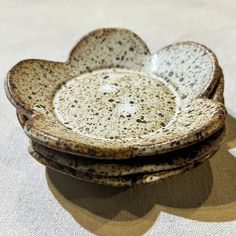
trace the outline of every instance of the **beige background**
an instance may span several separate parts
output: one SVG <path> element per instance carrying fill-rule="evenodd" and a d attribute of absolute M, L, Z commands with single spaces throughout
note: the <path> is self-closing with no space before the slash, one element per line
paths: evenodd
<path fill-rule="evenodd" d="M 111 1 L 15 1 L 0 0 L 0 76 L 2 80 L 0 88 L 0 174 L 0 229 L 1 235 L 130 235 L 236 235 L 236 99 L 236 2 L 232 0 L 226 1 L 189 1 L 185 0 L 175 1 L 133 1 L 129 0 Z M 227 108 L 230 114 L 227 121 L 228 127 L 228 134 L 218 154 L 208 162 L 197 168 L 173 179 L 156 184 L 125 189 L 115 189 L 86 183 L 63 175 L 51 170 L 47 170 L 31 158 L 27 152 L 28 141 L 18 123 L 15 115 L 15 111 L 5 97 L 3 87 L 3 80 L 8 70 L 20 60 L 28 58 L 41 58 L 62 61 L 66 60 L 69 51 L 82 35 L 98 27 L 115 27 L 113 26 L 129 28 L 141 36 L 153 52 L 166 45 L 181 40 L 194 40 L 207 45 L 215 52 L 224 71 L 226 83 L 225 88 L 225 99 Z"/>

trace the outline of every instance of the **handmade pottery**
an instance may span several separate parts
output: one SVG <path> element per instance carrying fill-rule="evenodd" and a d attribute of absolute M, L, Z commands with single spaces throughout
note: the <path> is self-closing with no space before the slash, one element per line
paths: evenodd
<path fill-rule="evenodd" d="M 112 186 L 117 187 L 121 187 L 130 186 L 138 184 L 145 184 L 157 182 L 167 178 L 173 177 L 177 175 L 185 172 L 199 165 L 215 154 L 219 147 L 217 147 L 209 153 L 201 158 L 193 162 L 186 166 L 182 167 L 169 171 L 164 171 L 155 173 L 143 174 L 129 175 L 125 176 L 111 177 L 95 175 L 81 172 L 72 168 L 61 165 L 53 161 L 48 159 L 37 152 L 31 147 L 29 147 L 29 151 L 32 156 L 39 162 L 44 165 L 48 167 L 56 170 L 63 173 L 82 180 L 94 183 Z"/>
<path fill-rule="evenodd" d="M 89 173 L 104 176 L 121 176 L 142 173 L 146 173 L 163 171 L 170 170 L 184 166 L 201 158 L 211 152 L 211 150 L 218 146 L 225 136 L 226 132 L 226 128 L 225 126 L 207 139 L 196 144 L 170 153 L 162 154 L 145 159 L 138 157 L 127 160 L 101 160 L 86 158 L 79 156 L 72 155 L 50 149 L 39 144 L 35 142 L 31 142 L 32 148 L 40 154 L 50 160 L 59 164 L 79 171 L 85 173 Z"/>
<path fill-rule="evenodd" d="M 122 161 L 122 160 L 115 161 L 115 160 L 110 161 L 108 160 L 95 160 L 84 158 L 80 156 L 76 156 L 53 150 L 43 146 L 33 141 L 32 144 L 33 148 L 39 153 L 51 160 L 65 166 L 70 167 L 79 171 L 84 172 L 100 175 L 111 176 L 127 175 L 132 174 L 147 172 L 154 172 L 166 170 L 170 170 L 190 163 L 191 162 L 200 158 L 217 145 L 221 142 L 225 135 L 225 127 L 207 139 L 189 147 L 173 152 L 165 154 L 159 155 L 158 159 L 155 158 L 155 156 L 150 159 L 144 160 L 137 158 Z M 23 126 L 27 119 L 24 115 L 17 113 L 18 118 L 22 126 Z M 222 91 L 214 88 L 214 92 L 218 94 L 218 99 L 222 101 Z M 223 76 L 218 83 L 219 84 L 223 84 Z M 211 97 L 215 96 L 212 92 Z M 217 85 L 216 88 L 222 87 Z M 217 99 L 216 97 L 213 99 Z"/>
<path fill-rule="evenodd" d="M 25 133 L 36 142 L 53 149 L 78 155 L 103 159 L 125 159 L 137 156 L 153 155 L 176 150 L 200 141 L 210 136 L 223 126 L 226 116 L 226 109 L 222 103 L 207 99 L 211 93 L 221 75 L 215 55 L 206 47 L 193 42 L 183 42 L 171 45 L 162 49 L 155 54 L 151 54 L 143 41 L 136 34 L 124 29 L 99 29 L 85 36 L 74 48 L 70 54 L 68 61 L 64 63 L 52 62 L 41 60 L 26 60 L 19 63 L 10 70 L 7 77 L 5 86 L 8 97 L 15 107 L 29 119 L 24 125 Z"/>
<path fill-rule="evenodd" d="M 221 142 L 225 135 L 225 127 L 207 139 L 189 147 L 182 149 L 178 150 L 178 151 L 160 155 L 156 161 L 155 157 L 147 160 L 144 160 L 137 158 L 122 161 L 122 160 L 115 161 L 115 160 L 110 161 L 108 160 L 94 160 L 85 158 L 80 156 L 76 156 L 53 150 L 45 147 L 35 142 L 31 143 L 34 149 L 39 153 L 51 160 L 65 166 L 70 167 L 79 171 L 84 172 L 100 175 L 109 176 L 121 176 L 125 175 L 141 173 L 146 172 L 154 172 L 166 170 L 170 170 L 188 164 L 193 161 L 204 155 L 215 146 Z M 223 92 L 222 88 L 223 80 L 223 76 L 216 86 L 216 89 L 214 89 L 214 93 L 219 95 L 215 97 L 212 92 L 211 96 L 220 101 L 222 100 Z M 27 119 L 24 115 L 17 113 L 18 118 L 22 126 L 23 126 Z"/>

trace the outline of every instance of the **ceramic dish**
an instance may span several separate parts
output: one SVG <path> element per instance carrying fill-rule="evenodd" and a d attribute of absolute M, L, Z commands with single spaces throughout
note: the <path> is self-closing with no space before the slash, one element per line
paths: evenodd
<path fill-rule="evenodd" d="M 99 29 L 82 38 L 72 51 L 67 62 L 62 63 L 39 60 L 25 60 L 13 67 L 8 74 L 5 85 L 7 95 L 13 105 L 29 118 L 24 127 L 26 134 L 33 140 L 45 146 L 58 150 L 84 156 L 105 159 L 125 159 L 137 156 L 152 155 L 172 151 L 195 143 L 208 137 L 222 127 L 226 117 L 226 111 L 223 104 L 207 99 L 215 86 L 220 75 L 220 70 L 215 55 L 204 46 L 193 42 L 183 42 L 171 45 L 162 49 L 155 54 L 151 54 L 143 41 L 136 34 L 124 29 Z"/>
<path fill-rule="evenodd" d="M 185 172 L 201 164 L 212 156 L 216 153 L 219 147 L 217 147 L 209 153 L 201 158 L 193 162 L 186 166 L 182 167 L 169 171 L 157 172 L 159 173 L 141 174 L 131 175 L 115 177 L 111 177 L 95 175 L 81 172 L 71 168 L 61 165 L 55 162 L 50 160 L 38 153 L 31 147 L 29 147 L 29 152 L 37 161 L 46 166 L 60 172 L 82 180 L 98 184 L 109 185 L 109 186 L 120 187 L 130 186 L 140 184 L 146 184 L 158 182 L 164 179 L 176 176 Z"/>
<path fill-rule="evenodd" d="M 108 176 L 121 176 L 140 173 L 149 172 L 155 172 L 174 169 L 188 164 L 201 157 L 221 142 L 225 135 L 225 127 L 219 131 L 215 134 L 203 141 L 190 147 L 185 148 L 182 150 L 177 151 L 173 153 L 164 154 L 158 157 L 158 160 L 153 159 L 149 160 L 143 160 L 137 159 L 139 158 L 123 161 L 112 161 L 92 160 L 78 156 L 75 156 L 68 154 L 49 149 L 41 145 L 33 142 L 32 147 L 40 154 L 47 157 L 48 159 L 70 168 L 75 169 L 81 172 L 85 172 L 93 174 Z M 224 80 L 223 76 L 219 81 L 210 97 L 217 100 L 222 101 Z M 27 118 L 23 115 L 22 115 L 17 112 L 17 116 L 22 127 L 27 120 Z"/>
<path fill-rule="evenodd" d="M 39 153 L 51 160 L 60 164 L 80 171 L 99 175 L 112 176 L 126 175 L 147 172 L 154 172 L 173 169 L 178 167 L 183 166 L 191 162 L 200 158 L 215 146 L 221 142 L 225 135 L 225 127 L 207 139 L 189 147 L 177 151 L 173 153 L 163 154 L 159 156 L 157 160 L 152 158 L 148 160 L 143 160 L 139 158 L 128 160 L 123 161 L 119 160 L 117 161 L 94 160 L 68 154 L 49 149 L 37 143 L 33 142 L 32 147 Z M 20 124 L 23 126 L 27 119 L 24 115 L 20 115 L 18 111 L 17 114 Z M 222 96 L 221 90 L 214 89 L 215 93 Z M 218 83 L 223 84 L 222 77 Z M 223 100 L 222 99 L 219 95 L 219 100 Z"/>
<path fill-rule="evenodd" d="M 224 100 L 224 95 L 223 97 L 224 89 L 224 77 L 222 72 L 222 76 L 218 79 L 217 83 L 213 89 L 209 96 L 210 99 L 220 102 L 223 102 Z M 24 127 L 25 122 L 28 120 L 27 116 L 22 113 L 18 110 L 17 110 L 16 114 L 21 126 Z"/>
<path fill-rule="evenodd" d="M 159 156 L 157 161 L 155 157 L 147 160 L 143 160 L 139 158 L 128 160 L 108 161 L 110 160 L 95 160 L 84 158 L 80 156 L 76 156 L 53 150 L 45 147 L 37 143 L 33 142 L 32 143 L 33 148 L 39 153 L 51 160 L 65 166 L 70 167 L 79 171 L 93 174 L 109 176 L 116 176 L 133 174 L 147 172 L 154 172 L 173 169 L 190 163 L 191 162 L 200 158 L 215 146 L 219 144 L 225 136 L 225 127 L 207 139 L 189 147 L 176 151 L 173 153 L 163 154 Z M 210 95 L 216 99 L 222 100 L 223 93 L 223 89 L 214 89 L 214 93 L 220 95 L 216 97 L 213 94 Z M 18 111 L 17 114 L 20 123 L 23 127 L 27 119 L 24 115 L 20 115 Z M 223 76 L 215 87 L 219 88 L 223 83 Z"/>
<path fill-rule="evenodd" d="M 133 159 L 130 161 L 119 161 L 116 163 L 114 159 L 112 162 L 99 160 L 93 161 L 79 156 L 75 156 L 68 154 L 49 149 L 39 144 L 35 143 L 33 144 L 33 148 L 38 152 L 45 156 L 50 160 L 54 161 L 62 165 L 76 169 L 82 172 L 93 173 L 98 175 L 113 176 L 125 175 L 146 172 L 166 170 L 186 165 L 188 163 L 201 157 L 205 150 L 209 150 L 215 145 L 219 144 L 225 135 L 225 127 L 224 127 L 214 135 L 199 143 L 186 149 L 175 152 L 175 156 L 173 158 L 173 153 L 171 154 L 162 155 L 165 159 L 161 158 L 158 160 L 145 160 L 143 161 L 139 159 Z M 222 75 L 210 96 L 213 100 L 222 101 L 223 99 L 224 83 L 224 79 Z M 22 128 L 27 120 L 27 117 L 17 111 L 17 116 Z"/>
<path fill-rule="evenodd" d="M 37 143 L 33 142 L 31 144 L 33 149 L 38 153 L 50 160 L 64 166 L 80 171 L 80 172 L 94 174 L 104 176 L 121 176 L 142 173 L 147 173 L 163 171 L 171 170 L 177 168 L 184 166 L 201 158 L 211 152 L 211 150 L 218 146 L 225 136 L 226 130 L 225 126 L 222 128 L 213 135 L 205 140 L 198 143 L 189 147 L 181 149 L 171 153 L 161 154 L 157 157 L 158 156 L 152 156 L 151 158 L 145 159 L 139 157 L 126 160 L 101 160 L 85 158 L 78 156 L 68 154 L 50 149 L 43 146 Z"/>

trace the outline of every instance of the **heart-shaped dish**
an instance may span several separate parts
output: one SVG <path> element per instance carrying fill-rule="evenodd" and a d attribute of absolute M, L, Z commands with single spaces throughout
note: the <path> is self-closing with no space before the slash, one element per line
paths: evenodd
<path fill-rule="evenodd" d="M 226 118 L 226 110 L 223 104 L 207 98 L 211 93 L 221 75 L 217 60 L 214 54 L 204 46 L 193 42 L 183 42 L 171 45 L 162 49 L 155 54 L 151 54 L 143 41 L 135 34 L 128 30 L 122 29 L 100 29 L 92 32 L 81 39 L 71 52 L 68 61 L 64 63 L 41 60 L 26 60 L 19 63 L 10 70 L 6 80 L 5 86 L 8 97 L 15 107 L 29 119 L 24 126 L 25 132 L 32 140 L 50 148 L 83 156 L 105 159 L 125 159 L 137 156 L 145 156 L 163 153 L 175 150 L 203 140 L 221 128 Z"/>

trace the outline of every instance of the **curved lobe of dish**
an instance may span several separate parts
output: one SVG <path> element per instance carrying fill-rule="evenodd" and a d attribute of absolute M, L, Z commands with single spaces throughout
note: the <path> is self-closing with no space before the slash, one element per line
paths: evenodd
<path fill-rule="evenodd" d="M 175 115 L 179 108 L 179 96 L 173 88 L 163 80 L 155 75 L 136 72 L 130 70 L 116 69 L 97 70 L 91 73 L 78 76 L 64 84 L 56 93 L 53 100 L 54 113 L 59 121 L 68 128 L 81 135 L 93 138 L 111 141 L 122 142 L 150 137 L 164 127 L 165 127 L 174 119 Z"/>

